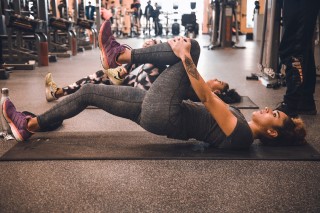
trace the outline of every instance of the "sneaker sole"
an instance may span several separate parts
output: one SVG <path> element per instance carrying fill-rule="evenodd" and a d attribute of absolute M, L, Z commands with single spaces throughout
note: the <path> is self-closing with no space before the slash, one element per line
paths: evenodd
<path fill-rule="evenodd" d="M 53 95 L 50 89 L 48 88 L 47 87 L 45 93 L 46 91 L 46 98 L 47 102 L 51 102 L 55 100 L 57 100 L 51 96 L 54 96 Z M 50 93 L 51 95 L 50 97 L 49 95 Z"/>
<path fill-rule="evenodd" d="M 103 47 L 102 49 L 102 33 L 99 33 L 98 39 L 100 52 L 100 60 L 102 65 L 104 69 L 108 69 L 109 67 L 108 61 L 107 60 L 107 56 L 105 51 Z M 107 22 L 106 20 L 102 26 L 101 25 L 100 32 L 103 32 L 106 24 L 107 24 Z"/>
<path fill-rule="evenodd" d="M 21 142 L 24 141 L 23 137 L 22 137 L 17 128 L 12 121 L 8 116 L 5 110 L 6 108 L 6 102 L 4 102 L 3 105 L 3 109 L 2 111 L 4 112 L 2 112 L 6 121 L 7 121 L 11 129 L 11 131 L 17 141 Z"/>

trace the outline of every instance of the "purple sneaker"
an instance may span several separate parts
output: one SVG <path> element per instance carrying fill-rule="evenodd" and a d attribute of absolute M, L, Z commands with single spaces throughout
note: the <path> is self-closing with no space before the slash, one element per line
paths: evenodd
<path fill-rule="evenodd" d="M 6 120 L 10 126 L 12 132 L 14 136 L 17 141 L 25 141 L 32 136 L 32 133 L 27 130 L 27 120 L 32 116 L 28 116 L 20 112 L 16 111 L 16 109 L 12 102 L 8 98 L 3 104 L 3 114 Z"/>
<path fill-rule="evenodd" d="M 98 39 L 100 51 L 100 57 L 101 63 L 104 69 L 115 68 L 121 65 L 121 64 L 117 62 L 117 57 L 127 49 L 131 49 L 132 48 L 127 45 L 121 45 L 116 41 L 111 29 L 111 23 L 110 21 L 106 21 L 101 25 L 99 34 Z"/>

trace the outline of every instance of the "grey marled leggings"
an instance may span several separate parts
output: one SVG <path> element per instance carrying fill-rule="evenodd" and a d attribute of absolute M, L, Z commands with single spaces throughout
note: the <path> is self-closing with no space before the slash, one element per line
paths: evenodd
<path fill-rule="evenodd" d="M 169 65 L 156 80 L 147 92 L 138 88 L 120 86 L 87 84 L 75 93 L 67 97 L 46 112 L 38 116 L 38 121 L 41 128 L 46 127 L 55 122 L 59 122 L 77 115 L 89 106 L 94 106 L 100 108 L 109 113 L 120 117 L 129 119 L 137 123 L 143 128 L 150 132 L 160 135 L 170 135 L 178 133 L 182 127 L 182 111 L 181 102 L 186 96 L 190 83 L 182 63 L 174 54 L 168 43 L 162 43 L 146 48 L 132 50 L 132 63 L 141 63 L 164 64 Z M 200 54 L 200 48 L 198 42 L 192 39 L 191 54 L 196 65 Z"/>

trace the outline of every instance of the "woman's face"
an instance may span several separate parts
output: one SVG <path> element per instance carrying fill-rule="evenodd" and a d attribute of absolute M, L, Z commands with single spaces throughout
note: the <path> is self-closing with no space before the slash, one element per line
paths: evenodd
<path fill-rule="evenodd" d="M 220 90 L 220 92 L 224 90 L 227 85 L 227 83 L 219 80 L 217 79 L 213 79 L 209 80 L 206 82 L 207 84 L 210 88 L 212 92 L 214 92 L 218 90 L 219 92 Z"/>
<path fill-rule="evenodd" d="M 276 110 L 272 110 L 267 107 L 265 109 L 256 111 L 252 113 L 252 120 L 262 128 L 266 129 L 275 127 L 279 127 L 283 125 L 284 121 L 288 116 L 284 113 L 280 111 Z"/>

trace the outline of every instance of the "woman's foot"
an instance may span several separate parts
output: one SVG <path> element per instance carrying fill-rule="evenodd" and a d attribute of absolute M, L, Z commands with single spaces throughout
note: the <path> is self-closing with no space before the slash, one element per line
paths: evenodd
<path fill-rule="evenodd" d="M 111 82 L 115 85 L 121 85 L 123 83 L 125 75 L 127 75 L 127 72 L 125 68 L 120 66 L 117 66 L 119 67 L 113 69 L 111 68 L 110 68 L 106 70 L 104 70 L 104 72 L 108 77 Z"/>
<path fill-rule="evenodd" d="M 28 125 L 28 121 L 31 117 L 24 114 L 25 113 L 18 112 L 13 104 L 10 99 L 8 99 L 3 103 L 2 108 L 3 106 L 3 112 L 2 112 L 5 118 L 9 125 L 14 136 L 17 141 L 25 141 L 31 137 L 33 133 L 32 133 L 27 129 Z"/>
<path fill-rule="evenodd" d="M 45 78 L 45 93 L 47 102 L 51 102 L 58 99 L 55 94 L 56 94 L 56 93 L 58 89 L 57 84 L 53 81 L 52 76 L 52 74 L 50 73 L 48 73 Z"/>
<path fill-rule="evenodd" d="M 104 69 L 106 70 L 110 68 L 115 68 L 121 64 L 117 62 L 117 59 L 120 54 L 125 52 L 126 49 L 132 49 L 127 45 L 121 45 L 118 43 L 113 35 L 111 28 L 111 23 L 110 21 L 106 21 L 101 25 L 99 34 L 98 39 L 100 51 L 100 57 L 101 63 Z"/>

